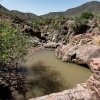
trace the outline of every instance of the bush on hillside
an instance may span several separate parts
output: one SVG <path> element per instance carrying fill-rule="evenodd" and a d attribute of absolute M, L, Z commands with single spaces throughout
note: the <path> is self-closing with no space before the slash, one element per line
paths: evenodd
<path fill-rule="evenodd" d="M 91 19 L 95 16 L 90 12 L 83 12 L 80 17 L 80 18 L 85 19 Z"/>
<path fill-rule="evenodd" d="M 75 20 L 70 26 L 73 30 L 75 34 L 75 35 L 85 33 L 87 29 L 88 31 L 89 27 L 88 24 L 87 26 L 88 20 L 86 19 L 81 19 L 77 17 L 76 16 Z"/>
<path fill-rule="evenodd" d="M 43 20 L 46 25 L 49 25 L 51 23 L 52 19 L 50 18 L 44 18 Z"/>

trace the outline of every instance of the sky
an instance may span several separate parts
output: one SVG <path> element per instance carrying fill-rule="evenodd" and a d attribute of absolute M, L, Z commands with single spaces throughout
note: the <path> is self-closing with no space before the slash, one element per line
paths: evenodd
<path fill-rule="evenodd" d="M 23 12 L 28 12 L 33 13 L 37 15 L 41 15 L 46 14 L 50 12 L 67 11 L 65 10 L 76 7 L 81 5 L 87 2 L 94 1 L 100 1 L 100 0 L 0 0 L 0 4 L 6 8 L 10 10 L 17 10 Z"/>

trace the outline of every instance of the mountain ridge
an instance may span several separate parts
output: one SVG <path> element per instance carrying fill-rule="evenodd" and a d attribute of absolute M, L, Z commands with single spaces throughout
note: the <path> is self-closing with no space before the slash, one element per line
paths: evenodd
<path fill-rule="evenodd" d="M 39 16 L 35 14 L 31 13 L 27 13 L 26 11 L 26 13 L 19 11 L 15 10 L 11 10 L 11 11 L 4 7 L 0 4 L 0 9 L 1 13 L 3 11 L 10 13 L 8 14 L 13 14 L 22 19 L 27 20 L 25 19 L 31 20 L 35 19 L 35 20 L 39 18 L 39 17 L 48 18 L 49 17 L 50 18 L 54 18 L 60 16 L 71 17 L 75 16 L 73 17 L 78 16 L 83 12 L 90 12 L 94 14 L 100 14 L 100 2 L 98 1 L 90 1 L 92 2 L 87 2 L 81 5 L 74 8 L 71 8 L 65 11 L 55 12 L 50 12 L 50 13 Z"/>
<path fill-rule="evenodd" d="M 66 17 L 74 16 L 78 16 L 79 15 L 83 12 L 90 12 L 94 14 L 100 14 L 100 2 L 98 1 L 90 1 L 92 2 L 87 2 L 79 6 L 72 8 L 69 9 L 65 11 L 59 12 L 51 12 L 47 14 L 40 16 L 43 17 L 51 17 L 52 18 L 53 17 L 62 16 L 62 15 Z"/>

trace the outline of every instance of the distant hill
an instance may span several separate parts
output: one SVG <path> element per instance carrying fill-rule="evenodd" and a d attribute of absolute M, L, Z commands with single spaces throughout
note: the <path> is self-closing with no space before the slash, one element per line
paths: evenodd
<path fill-rule="evenodd" d="M 15 14 L 16 16 L 24 20 L 35 19 L 39 18 L 38 17 L 37 15 L 30 13 L 25 13 L 15 10 L 11 10 L 11 13 Z"/>
<path fill-rule="evenodd" d="M 30 13 L 25 13 L 15 10 L 11 10 L 11 11 L 4 7 L 0 4 L 0 18 L 4 17 L 2 16 L 8 16 L 4 18 L 10 17 L 9 18 L 9 20 L 12 19 L 12 21 L 14 17 L 17 17 L 22 20 L 26 22 L 30 22 L 34 20 L 37 20 L 38 18 L 38 16 L 34 14 Z"/>
<path fill-rule="evenodd" d="M 81 14 L 83 12 L 90 12 L 94 14 L 100 14 L 100 2 L 98 1 L 90 1 L 92 2 L 88 2 L 80 6 L 73 8 L 67 10 L 63 12 L 52 12 L 41 16 L 44 17 L 53 17 L 62 16 L 62 15 L 66 17 L 73 16 L 77 16 Z"/>
<path fill-rule="evenodd" d="M 10 11 L 8 9 L 4 7 L 0 4 L 0 12 L 1 10 L 6 11 Z"/>
<path fill-rule="evenodd" d="M 18 18 L 29 22 L 35 20 L 39 19 L 39 17 L 44 17 L 44 18 L 48 17 L 52 18 L 60 16 L 66 16 L 64 17 L 74 16 L 78 16 L 83 12 L 90 12 L 94 14 L 100 14 L 100 2 L 98 1 L 90 1 L 92 2 L 88 2 L 84 4 L 74 8 L 69 9 L 63 12 L 51 12 L 47 14 L 39 16 L 36 15 L 31 13 L 25 13 L 15 10 L 11 10 L 11 11 L 4 7 L 0 4 L 0 15 L 4 14 L 1 12 L 5 12 L 3 13 L 8 15 L 6 16 L 13 16 L 13 15 L 18 17 Z"/>
<path fill-rule="evenodd" d="M 43 15 L 40 16 L 45 18 L 49 17 L 52 18 L 60 16 L 65 16 L 65 12 L 50 12 L 50 13 Z"/>

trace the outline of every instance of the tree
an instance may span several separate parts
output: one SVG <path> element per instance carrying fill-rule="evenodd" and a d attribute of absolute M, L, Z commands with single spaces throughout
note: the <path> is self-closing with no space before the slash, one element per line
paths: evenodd
<path fill-rule="evenodd" d="M 81 18 L 85 19 L 89 19 L 93 18 L 93 14 L 90 12 L 83 12 L 80 17 Z"/>
<path fill-rule="evenodd" d="M 86 19 L 76 17 L 72 24 L 70 26 L 73 30 L 75 35 L 85 33 L 87 29 L 88 31 L 89 27 L 88 24 L 87 26 L 88 20 Z"/>
<path fill-rule="evenodd" d="M 24 93 L 25 91 L 24 87 L 23 89 L 24 81 L 23 74 L 20 72 L 22 72 L 20 66 L 19 68 L 18 60 L 21 59 L 22 61 L 23 57 L 27 54 L 27 49 L 29 44 L 28 39 L 26 36 L 20 34 L 20 30 L 14 27 L 9 23 L 6 23 L 0 22 L 0 86 L 6 87 L 6 88 L 8 87 L 11 92 L 15 91 L 15 90 L 21 93 Z M 3 100 L 9 99 L 7 98 Z M 0 97 L 2 97 L 1 94 Z"/>
<path fill-rule="evenodd" d="M 45 25 L 46 23 L 47 25 L 51 23 L 52 19 L 50 18 L 44 18 Z"/>

